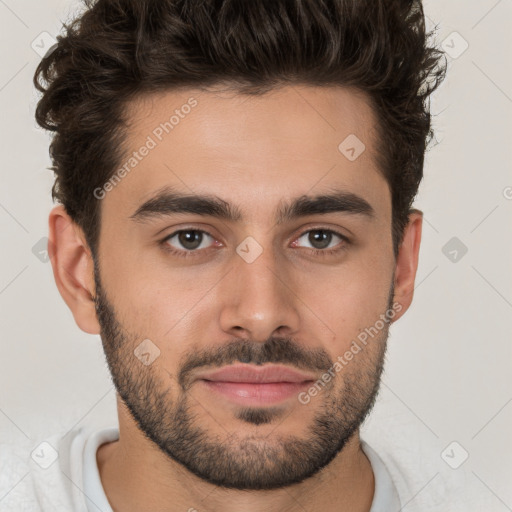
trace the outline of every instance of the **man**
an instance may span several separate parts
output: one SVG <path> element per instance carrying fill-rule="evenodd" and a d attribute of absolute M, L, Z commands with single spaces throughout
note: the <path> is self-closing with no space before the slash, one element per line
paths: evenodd
<path fill-rule="evenodd" d="M 411 305 L 421 237 L 422 213 L 411 206 L 422 177 L 425 147 L 432 134 L 427 99 L 444 77 L 440 51 L 429 45 L 420 1 L 300 0 L 288 1 L 92 0 L 38 66 L 34 82 L 43 94 L 35 114 L 40 125 L 55 133 L 50 150 L 56 178 L 52 196 L 60 202 L 49 215 L 49 249 L 57 287 L 82 331 L 100 336 L 117 394 L 119 428 L 86 432 L 80 429 L 54 442 L 60 461 L 32 478 L 31 510 L 174 511 L 398 511 L 407 504 L 400 478 L 358 434 L 377 397 L 390 324 L 400 318 Z"/>

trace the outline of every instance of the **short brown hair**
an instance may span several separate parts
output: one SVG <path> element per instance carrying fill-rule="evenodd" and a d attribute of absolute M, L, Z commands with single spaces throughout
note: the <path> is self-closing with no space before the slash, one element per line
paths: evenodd
<path fill-rule="evenodd" d="M 55 132 L 50 146 L 51 168 L 56 176 L 51 196 L 62 203 L 70 216 L 83 230 L 93 254 L 97 246 L 100 222 L 100 203 L 92 192 L 109 180 L 121 161 L 122 144 L 126 136 L 125 105 L 141 94 L 187 87 L 206 88 L 222 82 L 231 84 L 234 90 L 244 94 L 260 94 L 286 84 L 351 86 L 367 93 L 378 119 L 377 164 L 390 186 L 392 201 L 392 232 L 395 257 L 423 174 L 424 153 L 433 135 L 428 99 L 444 78 L 447 65 L 441 65 L 442 51 L 427 43 L 432 33 L 427 34 L 421 0 L 84 0 L 85 11 L 64 27 L 65 34 L 57 37 L 58 43 L 41 61 L 34 75 L 34 84 L 43 94 L 37 106 L 36 119 L 41 127 Z"/>

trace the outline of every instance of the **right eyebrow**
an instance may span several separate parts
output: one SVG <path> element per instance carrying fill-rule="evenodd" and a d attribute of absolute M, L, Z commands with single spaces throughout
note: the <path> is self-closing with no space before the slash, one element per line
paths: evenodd
<path fill-rule="evenodd" d="M 230 221 L 239 221 L 243 218 L 239 209 L 216 196 L 184 194 L 174 192 L 167 187 L 141 205 L 130 217 L 133 221 L 143 221 L 152 218 L 157 218 L 170 215 L 174 213 L 188 213 L 215 217 Z"/>

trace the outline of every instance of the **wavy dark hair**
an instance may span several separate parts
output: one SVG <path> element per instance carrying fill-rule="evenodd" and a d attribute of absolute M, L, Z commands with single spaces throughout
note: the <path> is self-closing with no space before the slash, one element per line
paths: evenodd
<path fill-rule="evenodd" d="M 127 103 L 143 94 L 189 87 L 204 89 L 223 83 L 241 94 L 258 95 L 287 84 L 352 87 L 365 92 L 378 119 L 376 150 L 377 163 L 391 190 L 393 249 L 396 257 L 423 173 L 424 154 L 433 136 L 429 97 L 446 76 L 446 59 L 443 52 L 429 42 L 434 31 L 427 33 L 421 0 L 83 0 L 84 10 L 66 25 L 55 45 L 41 61 L 34 74 L 34 85 L 42 94 L 36 109 L 36 120 L 41 127 L 54 132 L 50 146 L 50 154 L 55 175 L 52 197 L 62 203 L 70 216 L 83 230 L 93 255 L 97 247 L 100 225 L 100 201 L 93 194 L 94 189 L 106 183 L 120 164 L 128 127 L 125 117 Z"/>

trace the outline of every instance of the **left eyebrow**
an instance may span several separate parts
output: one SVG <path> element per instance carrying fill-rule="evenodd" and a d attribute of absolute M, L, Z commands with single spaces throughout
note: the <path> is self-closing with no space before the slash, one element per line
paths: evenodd
<path fill-rule="evenodd" d="M 329 194 L 323 194 L 312 197 L 304 195 L 294 200 L 292 203 L 283 205 L 279 208 L 276 216 L 278 224 L 298 218 L 310 215 L 334 213 L 340 212 L 355 215 L 359 215 L 371 219 L 375 217 L 375 210 L 365 199 L 351 192 L 336 190 Z"/>
<path fill-rule="evenodd" d="M 143 221 L 179 213 L 188 213 L 214 217 L 233 222 L 239 222 L 244 219 L 241 210 L 237 207 L 216 196 L 206 195 L 183 194 L 166 187 L 142 204 L 129 218 L 135 221 Z M 336 190 L 331 193 L 314 196 L 303 195 L 289 203 L 283 204 L 276 209 L 276 223 L 281 224 L 304 216 L 341 212 L 353 215 L 360 215 L 371 219 L 375 217 L 375 210 L 365 199 L 353 193 L 346 191 Z"/>

